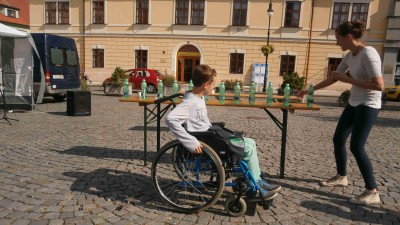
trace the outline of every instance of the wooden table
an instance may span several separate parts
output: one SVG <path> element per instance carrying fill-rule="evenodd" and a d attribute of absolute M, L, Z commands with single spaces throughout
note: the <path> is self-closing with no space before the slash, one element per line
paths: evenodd
<path fill-rule="evenodd" d="M 320 110 L 319 106 L 315 105 L 315 104 L 311 107 L 307 107 L 306 103 L 290 103 L 290 105 L 286 107 L 282 103 L 278 102 L 274 102 L 271 106 L 267 106 L 265 101 L 256 101 L 254 105 L 249 105 L 248 99 L 244 99 L 240 104 L 235 104 L 233 100 L 225 100 L 225 104 L 220 104 L 218 100 L 210 99 L 207 103 L 207 105 L 227 107 L 237 107 L 254 108 L 263 109 L 278 127 L 281 131 L 281 150 L 280 173 L 280 177 L 284 179 L 284 174 L 286 150 L 287 129 L 288 117 L 288 113 L 289 111 L 293 112 L 295 110 Z M 141 100 L 138 96 L 132 96 L 128 98 L 121 98 L 120 101 L 123 102 L 137 102 L 140 106 L 144 106 L 144 165 L 147 166 L 147 125 L 155 121 L 157 122 L 157 152 L 160 148 L 160 120 L 165 114 L 171 106 L 176 107 L 174 106 L 182 101 L 182 98 L 178 98 L 176 103 L 173 103 L 171 99 L 163 102 L 159 103 L 155 97 L 149 97 L 145 100 Z M 275 117 L 268 109 L 280 109 L 283 113 L 282 121 Z M 154 105 L 153 109 L 148 108 L 149 105 Z M 165 106 L 161 110 L 161 105 Z M 169 99 L 167 97 L 163 99 Z M 147 114 L 149 111 L 149 115 Z"/>

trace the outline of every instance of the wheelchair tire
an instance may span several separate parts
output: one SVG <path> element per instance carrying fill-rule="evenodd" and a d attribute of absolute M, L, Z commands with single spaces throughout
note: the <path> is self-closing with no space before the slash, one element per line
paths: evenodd
<path fill-rule="evenodd" d="M 182 212 L 189 213 L 198 212 L 206 209 L 214 205 L 220 197 L 224 189 L 225 179 L 225 173 L 220 159 L 213 149 L 201 142 L 204 147 L 202 154 L 193 154 L 185 148 L 179 141 L 175 140 L 168 143 L 159 150 L 152 164 L 152 181 L 158 195 L 163 201 L 175 209 Z"/>
<path fill-rule="evenodd" d="M 241 197 L 237 203 L 235 202 L 237 197 L 233 196 L 230 196 L 232 197 L 227 198 L 224 204 L 225 211 L 231 216 L 236 217 L 243 216 L 245 213 L 247 209 L 247 205 L 244 199 L 242 198 Z"/>

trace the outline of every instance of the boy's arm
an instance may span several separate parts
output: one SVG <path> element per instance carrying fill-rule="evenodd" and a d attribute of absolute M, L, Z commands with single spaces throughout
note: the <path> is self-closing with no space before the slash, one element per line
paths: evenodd
<path fill-rule="evenodd" d="M 188 118 L 189 116 L 189 106 L 187 102 L 183 102 L 180 104 L 174 109 L 170 112 L 165 121 L 167 125 L 175 136 L 183 145 L 187 149 L 192 152 L 196 152 L 197 153 L 200 146 L 200 144 L 198 140 L 193 136 L 188 133 L 182 125 Z"/>

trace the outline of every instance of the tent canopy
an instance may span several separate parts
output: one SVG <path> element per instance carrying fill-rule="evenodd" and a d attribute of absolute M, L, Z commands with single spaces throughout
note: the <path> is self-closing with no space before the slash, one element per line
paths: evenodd
<path fill-rule="evenodd" d="M 30 34 L 17 30 L 5 25 L 0 23 L 0 37 L 13 37 L 17 38 L 22 37 L 29 37 L 30 35 Z"/>

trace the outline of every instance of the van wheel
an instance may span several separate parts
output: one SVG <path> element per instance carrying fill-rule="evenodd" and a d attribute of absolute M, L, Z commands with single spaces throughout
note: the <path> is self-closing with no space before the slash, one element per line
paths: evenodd
<path fill-rule="evenodd" d="M 148 84 L 147 89 L 147 93 L 155 93 L 156 91 L 156 89 L 154 85 L 152 84 Z"/>
<path fill-rule="evenodd" d="M 67 96 L 65 95 L 67 94 L 58 94 L 51 96 L 58 102 L 64 101 Z"/>

